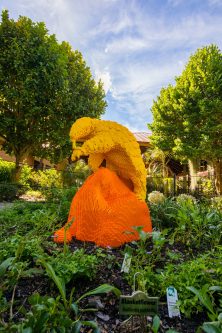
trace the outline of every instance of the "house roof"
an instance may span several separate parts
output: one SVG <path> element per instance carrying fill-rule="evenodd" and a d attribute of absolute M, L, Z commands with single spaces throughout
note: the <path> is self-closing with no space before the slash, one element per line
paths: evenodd
<path fill-rule="evenodd" d="M 13 156 L 11 156 L 5 153 L 4 151 L 0 150 L 0 158 L 4 160 L 5 161 L 11 162 L 15 162 L 15 157 Z"/>
<path fill-rule="evenodd" d="M 151 135 L 151 133 L 145 132 L 133 132 L 134 135 L 136 139 L 140 146 L 147 146 L 147 148 L 150 144 L 150 140 L 149 138 Z"/>

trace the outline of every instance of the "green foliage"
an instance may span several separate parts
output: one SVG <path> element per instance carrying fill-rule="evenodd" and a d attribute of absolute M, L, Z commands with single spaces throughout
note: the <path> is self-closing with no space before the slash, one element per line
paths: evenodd
<path fill-rule="evenodd" d="M 211 204 L 212 208 L 214 208 L 222 212 L 222 196 L 217 196 L 219 197 L 213 197 L 211 200 Z"/>
<path fill-rule="evenodd" d="M 212 205 L 211 201 L 210 203 L 205 201 L 197 203 L 195 199 L 191 196 L 186 195 L 179 195 L 176 200 L 172 198 L 168 198 L 164 201 L 155 205 L 149 204 L 153 226 L 161 230 L 165 228 L 169 228 L 169 239 L 171 244 L 175 243 L 179 244 L 183 244 L 190 247 L 191 249 L 204 248 L 212 248 L 221 243 L 222 223 L 222 215 L 220 209 L 218 209 L 216 204 Z"/>
<path fill-rule="evenodd" d="M 193 249 L 202 247 L 211 248 L 221 243 L 222 219 L 222 213 L 218 210 L 207 207 L 203 204 L 196 204 L 190 199 L 178 203 L 177 209 L 171 212 L 171 217 L 175 222 L 175 227 L 170 236 L 171 240 L 171 244 L 175 242 L 181 243 L 192 247 Z"/>
<path fill-rule="evenodd" d="M 178 156 L 184 158 L 203 157 L 212 159 L 216 157 L 220 158 L 222 155 L 220 139 L 218 142 L 218 130 L 220 130 L 219 120 L 221 115 L 221 106 L 222 102 L 221 95 L 222 57 L 221 52 L 215 45 L 210 45 L 197 50 L 195 54 L 191 56 L 181 76 L 177 77 L 175 86 L 168 86 L 168 88 L 161 90 L 160 95 L 154 103 L 152 109 L 154 121 L 150 127 L 153 133 L 152 138 L 153 142 L 161 149 L 165 151 L 173 151 Z M 197 129 L 196 125 L 197 123 L 202 124 Z"/>
<path fill-rule="evenodd" d="M 22 167 L 20 174 L 19 183 L 20 184 L 24 186 L 25 190 L 29 189 L 30 187 L 30 178 L 32 177 L 32 173 L 33 171 L 32 167 L 28 166 L 29 165 L 24 164 Z"/>
<path fill-rule="evenodd" d="M 71 202 L 74 196 L 78 189 L 76 187 L 72 187 L 70 188 L 55 188 L 47 189 L 44 193 L 45 196 L 49 203 L 50 202 L 51 202 L 56 205 L 56 209 L 58 218 L 58 220 L 63 222 L 67 221 L 69 211 Z"/>
<path fill-rule="evenodd" d="M 57 170 L 53 169 L 49 169 L 42 171 L 43 170 L 36 171 L 38 172 L 33 171 L 29 178 L 29 182 L 31 183 L 32 187 L 37 188 L 41 188 L 47 190 L 47 189 L 52 187 L 61 188 L 62 186 L 62 182 L 61 175 Z"/>
<path fill-rule="evenodd" d="M 70 45 L 66 42 L 58 43 L 54 35 L 49 35 L 44 23 L 33 23 L 30 18 L 20 16 L 17 21 L 9 18 L 8 11 L 4 10 L 2 14 L 2 19 L 0 26 L 0 136 L 3 140 L 3 149 L 14 154 L 16 158 L 16 173 L 19 169 L 19 162 L 30 153 L 42 157 L 48 156 L 53 160 L 61 160 L 70 154 L 71 148 L 68 138 L 70 127 L 75 120 L 83 116 L 90 116 L 96 118 L 103 114 L 106 106 L 104 99 L 104 93 L 101 82 L 96 83 L 80 52 L 72 50 Z"/>
<path fill-rule="evenodd" d="M 27 237 L 23 237 L 20 235 L 16 234 L 9 239 L 6 239 L 1 242 L 0 247 L 1 251 L 0 256 L 0 262 L 4 260 L 9 257 L 14 257 L 18 252 L 19 254 L 19 258 L 22 260 L 32 262 L 33 258 L 37 258 L 39 256 L 44 254 L 43 248 L 41 246 L 41 238 L 36 236 L 37 237 L 31 238 Z"/>
<path fill-rule="evenodd" d="M 14 200 L 17 196 L 19 192 L 18 191 L 19 187 L 18 184 L 14 184 L 0 183 L 0 201 L 10 201 Z"/>
<path fill-rule="evenodd" d="M 217 286 L 213 286 L 209 287 L 208 285 L 204 285 L 201 290 L 199 290 L 193 287 L 187 287 L 187 289 L 191 291 L 197 296 L 199 300 L 208 311 L 208 314 L 209 318 L 213 321 L 209 322 L 204 322 L 204 324 L 199 328 L 198 332 L 203 330 L 204 332 L 209 333 L 220 333 L 222 329 L 222 287 Z M 219 295 L 219 309 L 216 305 L 216 297 L 217 299 Z M 220 294 L 215 297 L 215 296 L 215 292 Z"/>
<path fill-rule="evenodd" d="M 15 163 L 11 162 L 3 161 L 0 157 L 0 183 L 4 182 L 5 183 L 11 182 L 12 180 L 13 173 L 15 168 Z M 0 192 L 1 194 L 1 190 Z"/>
<path fill-rule="evenodd" d="M 210 197 L 215 194 L 215 185 L 213 180 L 212 179 L 200 178 L 200 180 L 198 182 L 198 186 L 201 190 L 201 192 L 202 192 L 204 196 L 209 197 Z"/>
<path fill-rule="evenodd" d="M 222 271 L 221 262 L 222 256 L 221 247 L 214 251 L 210 252 L 203 255 L 195 259 L 187 261 L 179 265 L 168 264 L 165 270 L 161 273 L 160 278 L 160 282 L 162 293 L 166 294 L 165 293 L 166 288 L 171 285 L 172 285 L 178 290 L 179 300 L 178 304 L 182 313 L 189 317 L 192 313 L 199 312 L 203 312 L 203 306 L 198 302 L 198 297 L 193 294 L 187 287 L 191 286 L 195 288 L 199 289 L 200 286 L 208 285 L 215 285 L 222 286 Z"/>
<path fill-rule="evenodd" d="M 208 285 L 204 285 L 201 289 L 202 290 L 199 290 L 191 286 L 192 287 L 187 287 L 187 289 L 194 293 L 198 298 L 201 303 L 205 306 L 208 311 L 208 315 L 211 320 L 213 321 L 217 320 L 219 314 L 218 311 L 222 312 L 222 308 L 216 309 L 215 303 L 214 300 L 213 293 L 216 291 L 220 293 L 220 302 L 222 305 L 222 296 L 221 291 L 222 293 L 222 287 L 216 286 L 209 287 Z"/>
<path fill-rule="evenodd" d="M 72 247 L 55 244 L 49 236 L 67 219 L 67 215 L 75 189 L 52 188 L 53 195 L 50 202 L 39 203 L 23 202 L 14 203 L 11 207 L 0 211 L 0 331 L 6 332 L 80 332 L 88 329 L 96 332 L 100 332 L 96 322 L 89 320 L 95 317 L 86 313 L 97 310 L 89 307 L 85 298 L 91 296 L 113 291 L 118 296 L 120 292 L 116 288 L 105 284 L 93 290 L 85 289 L 85 293 L 81 295 L 82 288 L 89 280 L 94 285 L 97 269 L 101 263 L 111 270 L 120 266 L 119 256 L 114 254 L 119 250 L 97 249 L 94 254 L 86 254 L 86 250 L 78 249 L 72 252 Z M 150 296 L 160 296 L 160 302 L 166 303 L 166 288 L 172 284 L 178 291 L 180 311 L 186 316 L 208 311 L 211 322 L 202 324 L 201 330 L 205 332 L 218 332 L 221 324 L 220 314 L 221 310 L 222 266 L 221 268 L 222 255 L 221 246 L 222 216 L 220 211 L 209 199 L 199 202 L 188 196 L 182 196 L 178 199 L 167 199 L 160 203 L 150 205 L 152 219 L 154 227 L 152 234 L 143 232 L 142 227 L 135 227 L 140 236 L 140 240 L 126 246 L 125 251 L 131 253 L 132 258 L 129 274 L 123 274 L 133 288 L 134 282 L 134 274 L 138 272 L 136 282 L 138 289 L 143 290 Z M 27 280 L 31 287 L 33 281 L 34 286 L 29 295 L 28 301 L 17 296 L 19 286 L 25 284 Z M 40 295 L 34 292 L 36 280 L 46 282 L 48 295 Z M 157 317 L 149 326 L 150 331 L 157 332 L 163 329 Z M 22 318 L 16 323 L 16 317 Z"/>
<path fill-rule="evenodd" d="M 58 253 L 55 257 L 51 258 L 50 263 L 54 269 L 58 277 L 64 280 L 65 284 L 75 279 L 80 278 L 87 278 L 89 281 L 95 277 L 97 271 L 98 261 L 97 257 L 94 255 L 89 255 L 85 254 L 83 249 L 79 249 L 72 253 Z"/>
<path fill-rule="evenodd" d="M 74 310 L 76 310 L 75 303 L 72 303 L 69 309 L 65 308 L 63 303 L 60 300 L 60 296 L 55 298 L 50 296 L 40 296 L 37 292 L 29 297 L 28 301 L 31 306 L 30 310 L 25 312 L 25 317 L 21 323 L 15 324 L 10 323 L 8 324 L 5 323 L 4 328 L 0 330 L 3 332 L 11 332 L 9 333 L 17 332 L 21 333 L 28 332 L 48 333 L 52 332 L 59 333 L 63 332 L 72 333 L 80 333 L 83 326 L 91 328 L 93 333 L 100 333 L 97 323 L 93 321 L 80 321 L 81 317 L 78 313 L 83 309 L 77 309 L 77 314 Z"/>
<path fill-rule="evenodd" d="M 91 171 L 90 170 L 88 166 L 83 160 L 80 160 L 75 163 L 69 164 L 68 164 L 64 170 L 62 172 L 62 178 L 64 186 L 69 186 L 67 187 L 73 186 L 78 187 L 82 185 L 82 184 L 90 174 Z"/>
<path fill-rule="evenodd" d="M 71 325 L 71 327 L 77 330 L 73 332 L 81 332 L 80 329 L 82 325 L 92 327 L 98 330 L 94 332 L 99 332 L 97 324 L 95 322 L 87 321 L 81 321 L 81 312 L 88 311 L 96 311 L 96 309 L 85 309 L 80 308 L 80 303 L 85 297 L 101 294 L 106 294 L 112 291 L 118 298 L 121 293 L 119 289 L 115 287 L 108 284 L 104 284 L 94 289 L 87 292 L 79 297 L 76 301 L 73 300 L 73 296 L 75 288 L 72 289 L 69 299 L 67 298 L 67 294 L 64 280 L 58 276 L 51 265 L 47 261 L 40 259 L 37 261 L 45 268 L 48 275 L 53 281 L 57 287 L 61 296 L 66 314 L 70 315 L 73 313 L 75 320 Z"/>
<path fill-rule="evenodd" d="M 161 230 L 165 229 L 163 228 L 173 227 L 175 224 L 174 216 L 177 212 L 177 205 L 174 199 L 172 198 L 166 198 L 165 200 L 161 202 L 156 205 L 152 205 L 148 203 L 151 215 L 152 221 L 153 226 Z"/>
<path fill-rule="evenodd" d="M 2 227 L 0 229 L 0 238 L 3 239 L 7 238 L 9 236 L 18 235 L 30 237 L 35 237 L 37 236 L 46 239 L 53 231 L 57 227 L 61 224 L 59 214 L 59 209 L 58 205 L 54 204 L 47 205 L 46 203 L 19 202 L 13 204 L 12 208 L 7 208 L 1 211 L 0 212 L 0 223 Z"/>
<path fill-rule="evenodd" d="M 222 180 L 220 166 L 222 155 L 222 128 L 221 123 L 222 97 L 222 54 L 218 47 L 214 45 L 210 45 L 197 50 L 190 58 L 184 70 L 180 76 L 176 78 L 176 82 L 174 86 L 170 85 L 166 88 L 163 88 L 152 107 L 153 118 L 153 122 L 149 127 L 152 131 L 152 140 L 153 144 L 165 152 L 169 152 L 182 160 L 188 160 L 201 159 L 210 160 L 214 166 L 216 178 L 216 187 L 219 194 L 222 190 Z"/>

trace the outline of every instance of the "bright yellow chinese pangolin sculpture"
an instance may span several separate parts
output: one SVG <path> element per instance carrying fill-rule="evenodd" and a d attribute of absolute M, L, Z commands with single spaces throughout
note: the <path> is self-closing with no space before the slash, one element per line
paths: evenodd
<path fill-rule="evenodd" d="M 83 156 L 89 156 L 88 162 L 94 173 L 88 178 L 73 198 L 67 224 L 55 233 L 55 241 L 58 242 L 70 241 L 73 236 L 82 241 L 92 241 L 101 246 L 110 246 L 115 247 L 139 238 L 138 232 L 132 227 L 139 226 L 143 226 L 143 230 L 147 232 L 152 232 L 152 227 L 148 208 L 145 202 L 146 188 L 146 171 L 142 159 L 139 146 L 131 132 L 123 126 L 111 121 L 107 121 L 88 118 L 79 118 L 73 125 L 70 132 L 70 136 L 73 143 L 73 150 L 72 159 L 75 160 Z M 77 147 L 76 142 L 83 142 L 82 147 Z M 105 160 L 106 167 L 100 167 Z"/>
<path fill-rule="evenodd" d="M 133 186 L 133 190 L 137 197 L 142 200 L 145 200 L 146 192 L 146 170 L 141 155 L 139 145 L 135 139 L 134 135 L 125 127 L 115 122 L 95 119 L 85 117 L 77 120 L 73 125 L 70 132 L 70 137 L 73 144 L 73 149 L 72 160 L 75 160 L 81 156 L 89 156 L 88 163 L 94 172 L 97 171 L 104 159 L 106 162 L 106 167 L 114 172 L 123 179 Z M 82 147 L 76 149 L 76 141 L 84 141 Z"/>

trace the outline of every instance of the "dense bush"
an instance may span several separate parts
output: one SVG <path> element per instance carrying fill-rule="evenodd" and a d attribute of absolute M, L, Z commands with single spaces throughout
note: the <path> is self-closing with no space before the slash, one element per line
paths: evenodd
<path fill-rule="evenodd" d="M 62 186 L 62 179 L 60 174 L 57 170 L 53 169 L 49 169 L 45 170 L 33 171 L 30 176 L 29 181 L 30 183 L 32 188 L 39 188 L 46 189 L 54 187 L 59 188 L 63 187 Z"/>
<path fill-rule="evenodd" d="M 11 162 L 3 161 L 0 157 L 0 183 L 3 182 L 11 182 L 12 180 L 13 173 L 15 169 L 15 163 Z"/>
<path fill-rule="evenodd" d="M 17 196 L 19 192 L 19 188 L 18 184 L 14 184 L 0 183 L 0 201 L 10 201 L 14 200 Z"/>
<path fill-rule="evenodd" d="M 219 197 L 213 197 L 211 200 L 211 204 L 212 208 L 215 208 L 222 212 L 222 196 L 217 196 Z"/>

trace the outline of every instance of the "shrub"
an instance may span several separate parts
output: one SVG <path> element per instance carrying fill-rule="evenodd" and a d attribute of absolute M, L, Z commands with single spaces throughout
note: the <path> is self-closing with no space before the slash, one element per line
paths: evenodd
<path fill-rule="evenodd" d="M 30 189 L 30 184 L 33 170 L 32 167 L 31 167 L 27 165 L 23 165 L 21 171 L 19 181 L 19 183 L 25 187 L 25 189 Z"/>
<path fill-rule="evenodd" d="M 19 191 L 19 187 L 18 184 L 14 184 L 0 183 L 0 201 L 10 201 L 14 200 L 17 196 Z"/>
<path fill-rule="evenodd" d="M 30 179 L 32 188 L 33 187 L 40 187 L 44 189 L 55 187 L 61 187 L 62 185 L 62 181 L 60 173 L 54 169 L 49 169 L 42 171 L 40 170 L 36 172 L 32 172 L 31 179 Z"/>
<path fill-rule="evenodd" d="M 214 180 L 206 178 L 200 178 L 200 181 L 199 179 L 198 184 L 202 193 L 206 196 L 212 196 L 215 192 L 215 187 Z"/>
<path fill-rule="evenodd" d="M 219 197 L 213 197 L 211 200 L 211 207 L 214 208 L 219 209 L 217 210 L 222 211 L 222 196 L 217 196 Z"/>
<path fill-rule="evenodd" d="M 171 244 L 175 243 L 182 244 L 190 247 L 190 251 L 195 250 L 207 249 L 211 248 L 220 243 L 222 227 L 222 215 L 219 210 L 212 208 L 204 202 L 194 204 L 192 200 L 185 200 L 181 204 L 177 204 L 177 208 L 171 211 L 171 217 L 174 222 L 174 228 L 171 232 L 170 239 Z"/>
<path fill-rule="evenodd" d="M 3 161 L 1 158 L 0 160 L 0 183 L 3 182 L 8 182 L 6 183 L 12 182 L 13 173 L 15 169 L 15 163 L 11 162 Z"/>
<path fill-rule="evenodd" d="M 149 205 L 150 209 L 152 223 L 153 227 L 157 227 L 158 229 L 162 230 L 165 228 L 172 227 L 175 225 L 175 221 L 174 216 L 176 213 L 178 208 L 176 203 L 173 198 L 166 198 L 165 200 L 157 204 L 151 204 Z"/>

